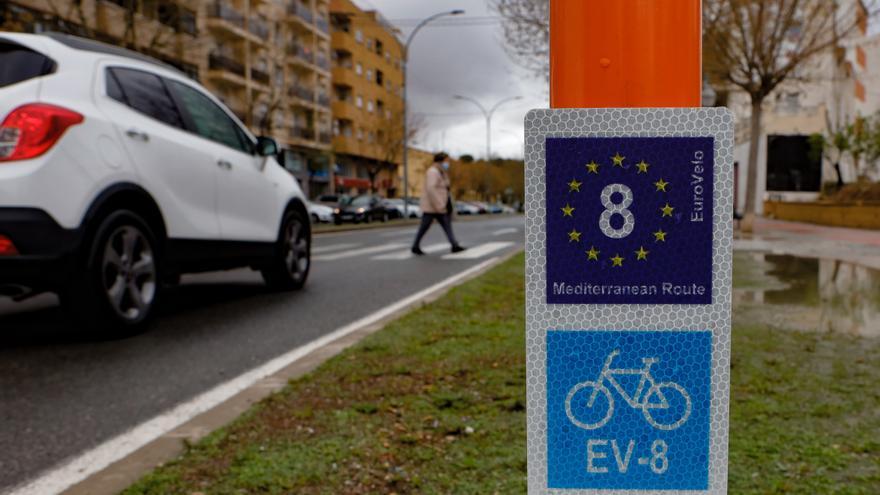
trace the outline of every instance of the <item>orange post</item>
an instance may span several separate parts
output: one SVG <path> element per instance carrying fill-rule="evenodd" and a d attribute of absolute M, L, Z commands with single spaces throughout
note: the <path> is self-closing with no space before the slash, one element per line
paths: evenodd
<path fill-rule="evenodd" d="M 551 108 L 650 107 L 701 107 L 701 0 L 551 0 L 550 20 Z"/>

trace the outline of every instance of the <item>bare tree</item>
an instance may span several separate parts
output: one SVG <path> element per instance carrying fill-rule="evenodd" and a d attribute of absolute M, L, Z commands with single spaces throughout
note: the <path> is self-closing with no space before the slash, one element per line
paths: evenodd
<path fill-rule="evenodd" d="M 549 0 L 492 0 L 491 7 L 502 17 L 502 29 L 506 50 L 515 61 L 536 76 L 545 80 L 549 80 L 549 41 L 550 37 L 549 20 L 550 9 Z"/>
<path fill-rule="evenodd" d="M 403 135 L 403 111 L 392 111 L 386 121 L 386 125 L 379 126 L 382 130 L 377 133 L 375 143 L 379 150 L 379 159 L 369 165 L 367 170 L 372 192 L 376 193 L 376 178 L 383 168 L 393 169 L 398 164 L 402 162 L 404 144 Z M 407 130 L 409 143 L 413 142 L 415 138 L 425 127 L 425 121 L 422 115 L 410 115 Z"/>
<path fill-rule="evenodd" d="M 756 212 L 757 202 L 756 193 L 758 150 L 762 124 L 762 106 L 766 98 L 783 82 L 797 78 L 797 72 L 816 56 L 838 48 L 841 40 L 852 32 L 867 15 L 860 1 L 846 2 L 853 6 L 847 9 L 835 0 L 704 0 L 704 69 L 714 83 L 739 88 L 749 95 L 751 107 L 746 212 L 745 230 L 750 229 Z"/>

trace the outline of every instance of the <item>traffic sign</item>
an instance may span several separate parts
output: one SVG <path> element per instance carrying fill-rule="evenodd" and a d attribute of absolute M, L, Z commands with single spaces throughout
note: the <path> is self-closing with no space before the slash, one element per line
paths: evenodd
<path fill-rule="evenodd" d="M 529 493 L 726 493 L 732 245 L 732 117 L 725 108 L 669 109 L 562 109 L 532 110 L 526 118 L 527 329 Z"/>

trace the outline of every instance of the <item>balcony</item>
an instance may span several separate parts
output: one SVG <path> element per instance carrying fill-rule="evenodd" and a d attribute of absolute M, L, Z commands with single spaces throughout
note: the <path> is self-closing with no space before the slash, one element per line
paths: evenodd
<path fill-rule="evenodd" d="M 352 69 L 343 67 L 334 67 L 332 70 L 332 78 L 333 84 L 344 87 L 356 87 L 359 83 L 363 81 L 363 78 L 359 77 Z"/>
<path fill-rule="evenodd" d="M 268 85 L 270 81 L 270 77 L 269 73 L 263 70 L 258 69 L 254 68 L 251 68 L 250 75 L 251 75 L 251 79 L 261 84 Z"/>
<path fill-rule="evenodd" d="M 329 23 L 324 17 L 318 16 L 315 21 L 315 24 L 319 31 L 323 33 L 328 36 L 330 35 L 329 27 Z"/>
<path fill-rule="evenodd" d="M 264 21 L 256 17 L 250 17 L 248 24 L 248 30 L 254 35 L 264 42 L 268 40 L 269 36 L 269 25 Z"/>
<path fill-rule="evenodd" d="M 294 127 L 290 129 L 290 135 L 292 138 L 313 141 L 315 140 L 315 130 L 313 129 L 301 127 Z"/>
<path fill-rule="evenodd" d="M 322 69 L 326 71 L 330 71 L 330 66 L 329 62 L 327 58 L 324 54 L 318 54 L 316 58 L 316 64 Z"/>
<path fill-rule="evenodd" d="M 225 55 L 217 53 L 210 53 L 208 66 L 209 70 L 208 77 L 224 81 L 233 85 L 244 86 L 246 83 L 244 78 L 245 74 L 245 69 L 243 65 L 234 59 Z"/>
<path fill-rule="evenodd" d="M 290 87 L 288 92 L 289 96 L 295 97 L 309 102 L 310 103 L 314 102 L 314 97 L 315 93 L 314 89 L 305 86 L 299 85 L 294 85 Z"/>
<path fill-rule="evenodd" d="M 318 141 L 323 144 L 330 144 L 332 140 L 332 136 L 330 132 L 328 131 L 323 131 L 318 133 Z"/>
<path fill-rule="evenodd" d="M 293 0 L 295 1 L 289 6 L 288 10 L 288 14 L 295 16 L 310 24 L 313 22 L 313 15 L 310 9 L 304 5 L 297 0 Z"/>
<path fill-rule="evenodd" d="M 289 45 L 287 49 L 287 52 L 289 56 L 306 62 L 310 64 L 314 64 L 314 54 L 311 49 L 307 48 L 302 45 L 294 43 Z"/>
<path fill-rule="evenodd" d="M 319 105 L 325 107 L 329 107 L 330 105 L 330 101 L 331 101 L 329 96 L 325 94 L 319 94 L 317 98 L 317 101 Z"/>
<path fill-rule="evenodd" d="M 358 122 L 362 120 L 362 112 L 352 103 L 345 101 L 334 101 L 332 104 L 332 114 L 334 118 L 348 120 Z"/>
<path fill-rule="evenodd" d="M 207 18 L 221 20 L 226 22 L 237 28 L 244 29 L 244 16 L 230 5 L 223 2 L 216 2 L 208 6 L 207 13 Z"/>

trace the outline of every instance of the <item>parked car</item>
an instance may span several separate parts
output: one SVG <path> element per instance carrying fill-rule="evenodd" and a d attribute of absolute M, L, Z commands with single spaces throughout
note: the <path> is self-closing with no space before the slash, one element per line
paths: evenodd
<path fill-rule="evenodd" d="M 470 204 L 476 208 L 477 208 L 479 214 L 487 214 L 489 211 L 488 205 L 485 203 L 477 201 L 472 201 L 468 203 Z"/>
<path fill-rule="evenodd" d="M 367 195 L 360 195 L 340 204 L 334 211 L 334 221 L 337 225 L 347 222 L 359 223 L 362 222 L 369 223 L 374 220 L 379 220 L 386 223 L 390 218 L 390 213 L 383 200 L 379 196 Z"/>
<path fill-rule="evenodd" d="M 502 213 L 507 214 L 512 214 L 516 213 L 516 209 L 510 206 L 504 204 L 500 204 L 500 205 L 502 209 Z"/>
<path fill-rule="evenodd" d="M 348 195 L 324 194 L 317 197 L 315 202 L 333 208 L 337 207 L 340 203 L 348 199 Z"/>
<path fill-rule="evenodd" d="M 499 214 L 503 213 L 503 207 L 504 206 L 499 203 L 489 203 L 491 204 L 487 204 L 487 209 L 488 213 L 493 214 Z"/>
<path fill-rule="evenodd" d="M 455 204 L 457 214 L 462 215 L 476 215 L 480 213 L 479 208 L 467 202 L 463 201 L 456 201 Z"/>
<path fill-rule="evenodd" d="M 308 201 L 307 206 L 311 219 L 312 223 L 329 223 L 333 221 L 334 208 L 321 204 Z"/>
<path fill-rule="evenodd" d="M 391 199 L 387 199 L 386 202 L 390 208 L 393 208 L 397 214 L 396 218 L 404 218 L 404 200 L 401 198 L 393 198 Z M 411 199 L 405 212 L 409 218 L 419 218 L 423 215 L 418 204 L 413 204 Z"/>
<path fill-rule="evenodd" d="M 121 333 L 138 331 L 150 321 L 161 301 L 165 282 L 175 282 L 181 273 L 247 267 L 260 270 L 267 284 L 280 289 L 297 289 L 305 284 L 310 268 L 310 224 L 305 199 L 295 179 L 274 160 L 278 149 L 273 139 L 253 136 L 219 100 L 182 72 L 141 54 L 69 35 L 0 33 L 0 174 L 0 291 L 19 299 L 44 291 L 57 292 L 64 307 L 84 328 Z"/>

